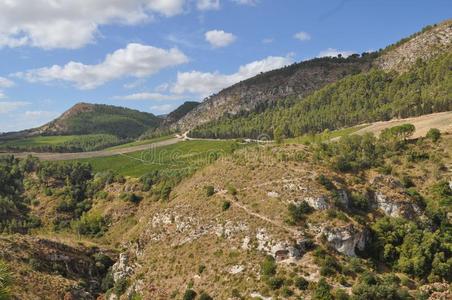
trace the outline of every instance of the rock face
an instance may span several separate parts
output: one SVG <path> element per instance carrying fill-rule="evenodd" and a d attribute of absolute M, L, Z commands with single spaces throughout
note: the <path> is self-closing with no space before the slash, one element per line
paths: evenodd
<path fill-rule="evenodd" d="M 419 216 L 422 212 L 420 207 L 405 193 L 403 185 L 398 180 L 391 176 L 385 176 L 381 175 L 371 179 L 371 184 L 375 191 L 374 198 L 374 207 L 380 209 L 387 215 L 393 217 L 398 217 L 413 218 Z"/>
<path fill-rule="evenodd" d="M 435 26 L 430 29 L 416 35 L 412 38 L 384 54 L 375 61 L 376 66 L 386 71 L 396 71 L 401 72 L 405 71 L 415 64 L 417 59 L 426 60 L 442 52 L 452 49 L 452 21 L 449 20 Z"/>
<path fill-rule="evenodd" d="M 326 237 L 327 242 L 335 249 L 339 252 L 346 255 L 351 256 L 356 256 L 355 249 L 364 250 L 366 244 L 367 236 L 367 231 L 363 229 L 360 229 L 351 224 L 343 227 L 326 227 L 322 230 L 322 234 Z"/>
<path fill-rule="evenodd" d="M 126 252 L 122 252 L 124 253 L 121 253 L 118 260 L 112 267 L 112 273 L 114 281 L 117 282 L 124 279 L 128 277 L 133 273 L 133 269 L 130 265 L 130 261 L 129 254 Z"/>
<path fill-rule="evenodd" d="M 328 84 L 336 81 L 349 74 L 369 69 L 371 63 L 370 59 L 352 59 L 348 60 L 342 59 L 323 58 L 299 63 L 286 67 L 261 74 L 249 79 L 236 84 L 219 92 L 219 93 L 207 98 L 199 105 L 171 126 L 173 130 L 187 131 L 199 125 L 218 119 L 226 114 L 234 115 L 243 111 L 252 111 L 260 106 L 264 106 L 288 96 L 292 96 L 300 98 Z"/>
<path fill-rule="evenodd" d="M 317 197 L 308 197 L 304 198 L 305 203 L 306 202 L 312 207 L 317 210 L 325 210 L 329 208 L 330 208 L 330 204 L 328 202 L 326 197 L 324 196 L 321 196 Z"/>

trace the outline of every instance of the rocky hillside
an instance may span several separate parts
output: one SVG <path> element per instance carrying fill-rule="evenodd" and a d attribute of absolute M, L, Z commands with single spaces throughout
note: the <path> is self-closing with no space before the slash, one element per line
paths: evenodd
<path fill-rule="evenodd" d="M 374 55 L 370 54 L 363 57 L 354 56 L 349 58 L 324 58 L 316 59 L 291 65 L 281 69 L 264 73 L 234 85 L 206 99 L 198 106 L 171 127 L 175 130 L 185 130 L 193 127 L 219 118 L 226 114 L 234 115 L 242 111 L 252 111 L 258 109 L 263 109 L 286 97 L 292 96 L 297 99 L 307 95 L 329 83 L 337 81 L 339 79 L 351 74 L 355 74 L 369 69 Z"/>
<path fill-rule="evenodd" d="M 341 58 L 331 58 L 315 59 L 265 73 L 244 81 L 226 89 L 206 99 L 195 109 L 174 125 L 172 129 L 184 131 L 209 122 L 214 121 L 228 115 L 236 115 L 240 112 L 262 111 L 273 102 L 289 97 L 292 103 L 327 85 L 335 82 L 347 76 L 369 70 L 371 66 L 384 71 L 391 71 L 404 72 L 411 68 L 418 59 L 425 61 L 450 51 L 452 46 L 452 21 L 446 21 L 437 25 L 427 27 L 423 30 L 388 47 L 380 52 L 369 54 L 362 57 L 354 55 L 347 59 Z"/>
<path fill-rule="evenodd" d="M 448 20 L 437 25 L 429 26 L 425 27 L 422 31 L 393 45 L 389 46 L 375 62 L 376 66 L 386 71 L 393 71 L 401 72 L 409 70 L 414 65 L 418 59 L 425 61 L 439 54 L 452 51 L 452 20 Z"/>
<path fill-rule="evenodd" d="M 139 178 L 126 178 L 107 171 L 94 174 L 88 165 L 75 163 L 47 163 L 28 158 L 21 162 L 8 158 L 0 160 L 0 179 L 7 184 L 0 185 L 0 224 L 3 232 L 0 238 L 0 285 L 6 272 L 11 273 L 10 294 L 19 299 L 266 299 L 414 299 L 447 299 L 451 296 L 448 288 L 452 278 L 452 264 L 449 241 L 452 188 L 452 132 L 429 131 L 428 137 L 410 141 L 410 125 L 389 130 L 378 139 L 371 135 L 351 136 L 330 143 L 265 145 L 249 145 L 215 161 L 179 182 L 168 185 L 173 177 L 165 178 L 156 171 Z"/>
<path fill-rule="evenodd" d="M 136 138 L 150 128 L 156 128 L 162 123 L 163 119 L 157 117 L 152 114 L 126 108 L 107 105 L 82 103 L 78 103 L 64 113 L 56 119 L 38 128 L 12 133 L 2 134 L 0 138 L 19 138 L 42 135 L 66 135 L 73 134 L 77 135 L 88 134 L 111 134 L 121 138 Z"/>

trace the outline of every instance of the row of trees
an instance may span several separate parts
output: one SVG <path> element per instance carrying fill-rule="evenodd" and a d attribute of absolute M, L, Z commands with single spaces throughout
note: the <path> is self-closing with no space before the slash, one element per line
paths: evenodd
<path fill-rule="evenodd" d="M 344 127 L 348 127 L 363 123 L 422 115 L 436 112 L 452 110 L 452 101 L 450 93 L 452 85 L 452 78 L 450 68 L 452 64 L 452 53 L 447 53 L 427 62 L 418 61 L 410 71 L 400 74 L 394 72 L 388 73 L 375 69 L 368 72 L 347 77 L 325 87 L 288 108 L 278 108 L 267 110 L 262 113 L 251 113 L 241 114 L 235 117 L 227 116 L 219 120 L 202 125 L 191 131 L 192 137 L 213 138 L 229 138 L 242 137 L 257 138 L 263 134 L 275 137 L 293 137 L 308 133 L 314 133 L 321 132 L 326 129 L 332 130 Z"/>

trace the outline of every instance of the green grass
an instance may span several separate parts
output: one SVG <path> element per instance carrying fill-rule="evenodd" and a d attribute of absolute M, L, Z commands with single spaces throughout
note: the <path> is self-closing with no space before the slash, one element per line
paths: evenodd
<path fill-rule="evenodd" d="M 183 141 L 176 144 L 157 148 L 150 150 L 136 152 L 124 155 L 118 155 L 107 157 L 93 158 L 77 160 L 81 162 L 87 162 L 91 164 L 96 172 L 108 170 L 112 170 L 124 176 L 139 177 L 151 171 L 157 170 L 163 172 L 178 172 L 189 173 L 201 167 L 206 165 L 222 155 L 229 154 L 239 147 L 244 147 L 233 141 Z"/>
<path fill-rule="evenodd" d="M 165 136 L 149 139 L 136 141 L 111 147 L 104 149 L 107 150 L 121 149 L 123 148 L 136 146 L 149 144 L 166 140 L 173 138 L 172 134 L 167 136 Z"/>
<path fill-rule="evenodd" d="M 333 131 L 329 131 L 313 135 L 303 135 L 299 137 L 288 139 L 287 139 L 283 142 L 287 143 L 306 144 L 308 143 L 319 142 L 320 142 L 342 137 L 348 135 L 352 134 L 358 131 L 363 128 L 367 127 L 369 125 L 359 125 L 357 126 L 351 127 L 337 130 Z"/>
<path fill-rule="evenodd" d="M 69 135 L 67 136 L 40 136 L 21 139 L 4 141 L 0 141 L 0 148 L 11 147 L 30 147 L 48 145 L 57 145 L 77 139 L 80 136 L 76 135 Z"/>

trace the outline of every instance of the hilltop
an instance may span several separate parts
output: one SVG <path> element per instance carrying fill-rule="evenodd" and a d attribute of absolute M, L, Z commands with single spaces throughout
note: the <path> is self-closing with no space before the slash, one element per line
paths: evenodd
<path fill-rule="evenodd" d="M 64 113 L 56 119 L 38 128 L 17 132 L 4 134 L 0 136 L 1 139 L 21 138 L 33 136 L 64 135 L 105 134 L 110 134 L 120 138 L 136 138 L 150 128 L 156 128 L 164 121 L 152 114 L 138 111 L 132 109 L 101 104 L 78 103 Z"/>

